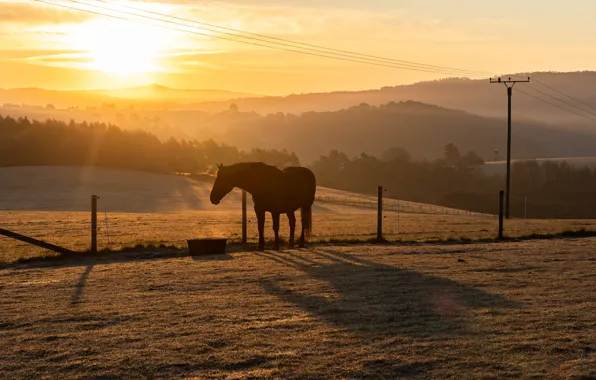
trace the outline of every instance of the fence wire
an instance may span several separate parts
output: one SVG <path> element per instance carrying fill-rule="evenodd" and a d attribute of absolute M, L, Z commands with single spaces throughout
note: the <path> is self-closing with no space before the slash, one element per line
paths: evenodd
<path fill-rule="evenodd" d="M 141 208 L 141 204 L 135 199 L 111 199 L 110 195 L 99 194 L 97 221 L 98 249 L 117 249 L 138 245 L 145 245 L 186 247 L 188 239 L 216 237 L 223 237 L 233 241 L 240 241 L 242 236 L 241 191 L 233 191 L 219 207 L 198 199 L 189 202 L 183 196 L 161 197 L 150 207 Z M 498 216 L 400 200 L 383 198 L 383 237 L 390 241 L 426 241 L 431 240 L 496 238 L 498 228 Z M 313 209 L 313 221 L 312 240 L 317 241 L 365 241 L 377 237 L 377 197 L 347 193 L 337 190 L 323 189 L 318 192 Z M 0 211 L 1 228 L 6 229 L 75 251 L 84 251 L 90 248 L 91 232 L 90 195 L 89 200 L 74 207 L 65 204 L 64 211 L 58 211 L 55 206 L 24 211 Z M 532 219 L 530 214 L 528 219 L 515 219 L 505 220 L 505 237 L 519 237 L 527 235 L 557 233 L 567 230 L 596 229 L 596 220 L 580 220 Z M 25 243 L 0 236 L 0 261 L 10 261 L 16 257 L 30 257 L 44 255 L 44 250 Z M 248 201 L 248 242 L 255 244 L 258 238 L 257 223 L 250 195 Z M 289 234 L 288 218 L 282 214 L 280 226 L 280 237 L 287 242 Z M 271 217 L 267 214 L 265 226 L 265 236 L 269 242 L 273 237 Z M 296 211 L 297 221 L 297 238 L 300 231 L 300 213 Z"/>

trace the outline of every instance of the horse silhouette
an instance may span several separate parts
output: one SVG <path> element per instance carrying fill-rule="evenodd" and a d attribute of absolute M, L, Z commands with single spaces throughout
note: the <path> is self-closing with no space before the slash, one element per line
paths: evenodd
<path fill-rule="evenodd" d="M 216 205 L 230 192 L 236 187 L 242 189 L 251 194 L 258 223 L 259 240 L 258 249 L 264 251 L 264 228 L 266 212 L 271 212 L 275 237 L 274 249 L 279 250 L 279 232 L 280 214 L 284 213 L 288 216 L 290 229 L 289 247 L 293 247 L 296 222 L 295 211 L 300 208 L 301 214 L 301 234 L 298 247 L 303 248 L 306 240 L 310 237 L 312 225 L 312 206 L 315 200 L 316 180 L 312 171 L 303 167 L 288 167 L 282 170 L 276 167 L 259 162 L 245 162 L 227 166 L 219 165 L 217 175 L 210 196 L 211 202 Z"/>

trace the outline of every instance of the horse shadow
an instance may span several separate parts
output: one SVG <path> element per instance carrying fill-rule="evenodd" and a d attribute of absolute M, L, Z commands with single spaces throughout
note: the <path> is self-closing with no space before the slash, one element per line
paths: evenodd
<path fill-rule="evenodd" d="M 519 303 L 453 280 L 363 259 L 337 250 L 325 249 L 323 250 L 303 251 L 297 256 L 296 251 L 280 253 L 268 251 L 260 255 L 280 264 L 293 267 L 306 273 L 318 284 L 325 282 L 330 285 L 306 294 L 292 285 L 295 278 L 276 277 L 259 281 L 267 293 L 296 306 L 310 314 L 340 328 L 359 334 L 378 336 L 407 336 L 422 339 L 447 339 L 454 336 L 479 331 L 474 320 L 475 312 L 481 309 L 492 314 L 499 314 L 505 309 L 520 307 Z"/>

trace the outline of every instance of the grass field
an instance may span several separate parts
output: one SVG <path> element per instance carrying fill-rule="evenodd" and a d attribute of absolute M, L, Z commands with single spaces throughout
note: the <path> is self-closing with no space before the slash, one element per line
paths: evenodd
<path fill-rule="evenodd" d="M 42 263 L 14 264 L 0 268 L 0 329 L 0 378 L 298 378 L 512 378 L 587 379 L 596 377 L 596 261 L 594 253 L 595 238 L 479 244 L 410 246 L 321 246 L 310 249 L 259 253 L 241 252 L 201 258 L 164 257 L 145 260 L 133 254 Z"/>

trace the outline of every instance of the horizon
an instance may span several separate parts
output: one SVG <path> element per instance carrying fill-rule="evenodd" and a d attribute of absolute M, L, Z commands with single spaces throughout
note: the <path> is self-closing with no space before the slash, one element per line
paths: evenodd
<path fill-rule="evenodd" d="M 156 87 L 169 90 L 184 91 L 212 91 L 238 93 L 245 93 L 252 96 L 261 97 L 280 97 L 294 95 L 302 95 L 339 92 L 353 92 L 377 90 L 387 87 L 403 87 L 443 80 L 459 80 L 482 81 L 488 80 L 489 78 L 484 79 L 465 77 L 448 76 L 429 80 L 417 80 L 410 82 L 396 85 L 390 84 L 382 85 L 378 87 L 357 89 L 358 90 L 348 90 L 340 88 L 328 91 L 317 91 L 297 93 L 269 94 L 261 93 L 263 94 L 254 93 L 232 89 L 189 87 L 175 87 L 156 82 L 137 86 L 121 87 L 74 88 L 56 88 L 31 86 L 23 87 L 0 87 L 0 90 L 39 90 L 73 92 L 81 91 L 84 92 L 93 92 L 127 90 Z M 502 77 L 519 77 L 531 74 L 569 74 L 596 73 L 596 70 L 578 70 L 576 71 L 540 71 L 529 73 L 512 73 L 500 75 Z"/>
<path fill-rule="evenodd" d="M 340 91 L 359 91 L 390 86 L 399 86 L 463 75 L 397 69 L 311 56 L 216 39 L 213 32 L 204 37 L 148 25 L 138 21 L 124 21 L 44 4 L 11 0 L 0 0 L 2 25 L 0 37 L 0 88 L 34 88 L 72 90 L 106 90 L 143 87 L 156 83 L 165 87 L 180 89 L 211 89 L 273 96 Z M 353 1 L 319 4 L 313 1 L 292 0 L 284 3 L 226 0 L 207 5 L 191 5 L 186 2 L 168 1 L 110 3 L 114 7 L 132 6 L 136 8 L 261 35 L 336 49 L 430 65 L 494 73 L 517 72 L 569 72 L 594 70 L 593 44 L 596 27 L 589 23 L 589 9 L 596 11 L 596 4 L 581 0 L 570 0 L 580 7 L 562 7 L 531 1 L 521 4 L 508 0 L 518 11 L 515 15 L 497 16 L 490 6 L 462 0 L 448 6 L 437 0 L 428 0 L 414 4 L 376 0 L 364 7 Z M 594 29 L 594 33 L 587 33 L 580 25 Z M 559 21 L 554 29 L 550 20 Z M 63 6 L 73 4 L 59 0 Z"/>

